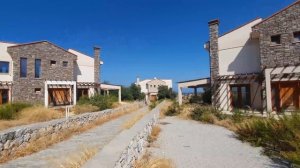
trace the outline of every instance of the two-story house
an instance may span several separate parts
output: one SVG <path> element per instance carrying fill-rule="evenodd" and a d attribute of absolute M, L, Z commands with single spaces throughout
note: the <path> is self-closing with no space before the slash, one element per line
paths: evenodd
<path fill-rule="evenodd" d="M 226 34 L 219 36 L 219 20 L 212 20 L 209 24 L 210 39 L 206 46 L 210 56 L 210 68 L 211 76 L 210 80 L 213 93 L 213 104 L 223 110 L 231 110 L 235 108 L 248 108 L 266 111 L 277 111 L 294 110 L 299 108 L 300 100 L 300 87 L 299 83 L 300 63 L 300 1 L 296 1 L 295 3 L 265 19 L 256 19 Z"/>
<path fill-rule="evenodd" d="M 182 103 L 182 88 L 193 88 L 210 86 L 212 91 L 212 101 L 213 105 L 224 111 L 231 111 L 237 108 L 243 108 L 261 111 L 279 111 L 294 110 L 300 108 L 300 1 L 298 0 L 296 2 L 265 19 L 257 18 L 223 35 L 219 35 L 219 20 L 213 20 L 209 22 L 209 41 L 204 46 L 209 53 L 210 61 L 210 78 L 205 78 L 189 81 L 178 82 L 179 103 Z"/>
<path fill-rule="evenodd" d="M 91 96 L 96 93 L 100 93 L 101 86 L 100 81 L 100 67 L 103 63 L 100 59 L 100 47 L 94 47 L 94 58 L 72 49 L 66 50 L 48 41 L 41 41 L 22 44 L 9 43 L 5 42 L 0 42 L 0 105 L 11 101 L 16 102 L 24 102 L 44 104 L 46 106 L 75 105 L 77 100 L 82 96 Z M 104 85 L 104 90 L 120 90 L 122 87 L 113 85 Z"/>
<path fill-rule="evenodd" d="M 158 78 L 151 79 L 147 79 L 140 81 L 140 80 L 138 77 L 137 80 L 135 84 L 141 87 L 141 92 L 145 94 L 146 101 L 153 101 L 157 100 L 157 98 L 158 90 L 159 86 L 167 86 L 168 88 L 172 88 L 172 80 L 166 79 L 156 79 Z"/>

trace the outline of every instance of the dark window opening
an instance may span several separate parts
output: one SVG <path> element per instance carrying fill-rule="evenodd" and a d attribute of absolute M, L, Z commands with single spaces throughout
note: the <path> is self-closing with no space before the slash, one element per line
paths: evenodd
<path fill-rule="evenodd" d="M 20 77 L 24 77 L 23 78 L 27 77 L 27 58 L 21 58 L 20 61 Z"/>
<path fill-rule="evenodd" d="M 250 106 L 250 86 L 248 85 L 235 85 L 231 86 L 231 104 L 233 108 L 246 108 Z"/>
<path fill-rule="evenodd" d="M 68 65 L 68 61 L 63 61 L 63 67 L 67 67 Z"/>
<path fill-rule="evenodd" d="M 41 59 L 35 59 L 35 78 L 40 78 L 41 76 Z"/>
<path fill-rule="evenodd" d="M 0 73 L 9 73 L 9 62 L 1 61 L 0 62 Z"/>
<path fill-rule="evenodd" d="M 271 36 L 271 43 L 274 45 L 281 44 L 281 35 L 273 35 L 275 36 Z"/>
<path fill-rule="evenodd" d="M 56 65 L 56 61 L 52 60 L 51 59 L 50 64 L 51 66 L 55 66 Z"/>
<path fill-rule="evenodd" d="M 35 88 L 35 90 L 34 90 L 36 94 L 40 94 L 41 92 L 41 88 Z"/>
<path fill-rule="evenodd" d="M 294 34 L 294 42 L 300 42 L 300 31 L 292 33 Z"/>

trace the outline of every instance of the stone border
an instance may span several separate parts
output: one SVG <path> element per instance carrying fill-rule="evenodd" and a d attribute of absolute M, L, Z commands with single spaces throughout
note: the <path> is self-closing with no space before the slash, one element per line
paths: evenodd
<path fill-rule="evenodd" d="M 46 135 L 55 134 L 71 128 L 76 128 L 81 127 L 90 123 L 102 117 L 112 115 L 110 114 L 116 113 L 121 111 L 136 110 L 146 105 L 140 102 L 135 102 L 137 103 L 122 106 L 118 108 L 114 109 L 109 109 L 97 112 L 86 113 L 74 116 L 72 116 L 67 119 L 63 118 L 49 121 L 45 122 L 37 123 L 15 127 L 0 132 L 0 156 L 13 154 L 16 151 L 26 146 L 28 143 L 38 139 L 39 138 Z"/>
<path fill-rule="evenodd" d="M 114 167 L 115 168 L 127 168 L 132 167 L 136 160 L 138 160 L 143 153 L 144 151 L 144 147 L 148 145 L 148 137 L 151 133 L 153 126 L 157 124 L 158 119 L 155 113 L 153 116 L 153 117 L 150 122 L 146 125 L 142 131 L 141 131 L 134 137 L 126 148 L 121 155 L 119 159 L 116 163 Z"/>

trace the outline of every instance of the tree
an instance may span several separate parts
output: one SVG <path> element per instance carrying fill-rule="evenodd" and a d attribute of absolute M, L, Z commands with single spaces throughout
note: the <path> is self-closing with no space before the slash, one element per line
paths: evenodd
<path fill-rule="evenodd" d="M 140 100 L 144 99 L 145 95 L 141 92 L 141 87 L 133 83 L 132 85 L 131 83 L 130 89 L 132 96 L 134 100 Z"/>
<path fill-rule="evenodd" d="M 121 90 L 121 99 L 124 100 L 129 100 L 130 101 L 134 100 L 130 90 L 128 87 L 123 87 L 122 85 Z"/>
<path fill-rule="evenodd" d="M 168 88 L 168 86 L 159 86 L 158 89 L 158 99 L 173 99 L 177 96 L 176 95 L 172 90 L 171 88 Z"/>

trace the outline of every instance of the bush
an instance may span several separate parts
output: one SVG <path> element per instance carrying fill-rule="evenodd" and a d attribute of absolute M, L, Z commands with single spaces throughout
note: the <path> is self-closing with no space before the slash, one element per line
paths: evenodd
<path fill-rule="evenodd" d="M 118 98 L 114 96 L 105 95 L 107 96 L 99 95 L 95 95 L 89 98 L 87 97 L 82 97 L 78 102 L 79 105 L 86 105 L 91 104 L 90 105 L 98 107 L 98 110 L 103 110 L 107 109 L 112 108 L 113 104 L 113 103 L 118 101 Z M 86 107 L 88 106 L 84 106 Z"/>
<path fill-rule="evenodd" d="M 157 106 L 157 102 L 156 101 L 152 101 L 149 106 L 149 109 L 152 110 L 153 109 Z"/>
<path fill-rule="evenodd" d="M 217 118 L 222 120 L 225 119 L 226 116 L 221 113 L 218 109 L 211 106 L 198 106 L 192 110 L 191 114 L 191 118 L 197 121 L 202 121 L 203 119 L 206 120 L 208 118 L 212 118 L 213 115 L 216 120 Z"/>
<path fill-rule="evenodd" d="M 172 90 L 171 88 L 167 88 L 169 87 L 167 86 L 161 85 L 163 86 L 159 86 L 158 89 L 158 95 L 157 95 L 159 100 L 164 99 L 175 99 L 176 95 Z"/>
<path fill-rule="evenodd" d="M 240 139 L 245 140 L 254 144 L 258 146 L 270 146 L 280 151 L 280 156 L 281 156 L 295 163 L 300 164 L 300 159 L 299 155 L 300 151 L 300 114 L 293 114 L 295 115 L 280 117 L 278 120 L 273 118 L 263 119 L 256 119 L 256 118 L 246 121 L 243 123 L 238 125 L 237 129 L 237 133 Z"/>
<path fill-rule="evenodd" d="M 173 101 L 172 105 L 170 105 L 165 113 L 166 116 L 174 116 L 178 115 L 181 111 L 182 110 L 178 102 L 174 101 Z"/>
<path fill-rule="evenodd" d="M 0 105 L 0 119 L 11 120 L 11 119 L 15 119 L 18 115 L 19 112 L 23 109 L 27 107 L 28 107 L 32 106 L 30 104 L 22 103 L 10 103 L 12 104 L 8 104 Z"/>
<path fill-rule="evenodd" d="M 194 103 L 199 104 L 203 102 L 202 99 L 202 97 L 197 95 L 194 95 L 190 98 L 189 103 Z"/>
<path fill-rule="evenodd" d="M 243 121 L 245 117 L 244 118 L 243 112 L 239 109 L 235 109 L 233 112 L 232 119 L 235 123 L 239 123 Z"/>

